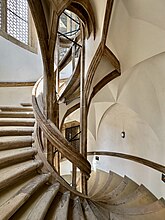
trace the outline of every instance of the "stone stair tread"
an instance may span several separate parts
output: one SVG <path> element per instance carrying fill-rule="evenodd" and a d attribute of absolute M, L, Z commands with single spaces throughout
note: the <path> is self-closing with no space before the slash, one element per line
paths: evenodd
<path fill-rule="evenodd" d="M 111 183 L 113 176 L 112 172 L 110 170 L 108 176 L 108 177 L 106 181 L 105 180 L 105 184 L 104 182 L 102 186 L 99 190 L 99 191 L 94 194 L 95 195 L 91 197 L 94 199 L 101 198 L 104 192 Z"/>
<path fill-rule="evenodd" d="M 0 150 L 10 149 L 22 147 L 31 146 L 32 142 L 32 136 L 28 135 L 29 136 L 6 136 L 0 137 Z"/>
<path fill-rule="evenodd" d="M 1 219 L 8 219 L 24 204 L 35 191 L 39 188 L 45 183 L 49 180 L 50 174 L 41 174 L 43 175 L 39 175 L 33 179 L 32 179 L 30 183 L 29 183 L 21 189 L 11 198 L 6 202 L 0 206 Z"/>
<path fill-rule="evenodd" d="M 159 211 L 147 214 L 131 215 L 126 215 L 128 214 L 122 215 L 124 214 L 119 214 L 111 213 L 110 217 L 112 218 L 110 219 L 117 220 L 164 220 L 165 213 L 165 209 L 161 209 L 163 210 L 159 210 Z"/>
<path fill-rule="evenodd" d="M 94 213 L 89 204 L 87 200 L 88 199 L 84 199 L 83 203 L 82 204 L 84 214 L 86 219 L 95 220 L 97 220 L 98 219 L 95 214 L 97 213 Z"/>
<path fill-rule="evenodd" d="M 109 186 L 107 186 L 107 187 L 104 191 L 102 197 L 106 196 L 107 194 L 108 193 L 109 193 L 115 189 L 123 180 L 123 179 L 124 178 L 119 175 L 111 171 L 109 174 L 107 173 L 109 175 L 111 175 L 111 180 Z M 95 181 L 92 188 L 94 190 L 91 190 L 89 195 L 93 198 L 96 199 L 96 195 L 95 194 L 97 186 L 97 184 L 99 180 L 99 175 L 100 175 L 100 179 L 101 177 L 101 173 L 99 174 L 98 175 L 94 175 L 96 176 Z M 98 191 L 97 194 L 100 194 Z M 89 184 L 91 184 L 90 181 Z"/>
<path fill-rule="evenodd" d="M 33 127 L 27 126 L 29 127 L 25 126 L 1 126 L 0 129 L 0 136 L 12 136 L 16 135 L 14 136 L 20 135 L 18 136 L 25 135 L 31 135 L 33 133 L 34 129 Z"/>
<path fill-rule="evenodd" d="M 116 189 L 117 190 L 113 189 L 115 190 L 109 194 L 108 195 L 110 202 L 111 203 L 112 203 L 127 196 L 133 192 L 137 189 L 139 185 L 132 180 L 126 176 L 123 179 L 123 180 L 120 184 Z"/>
<path fill-rule="evenodd" d="M 2 190 L 0 192 L 0 207 L 3 204 L 16 194 L 16 192 L 17 192 L 25 186 L 35 177 L 37 176 L 35 175 L 38 175 L 37 171 L 35 171 L 30 174 L 17 181 L 10 186 L 6 187 Z"/>
<path fill-rule="evenodd" d="M 76 197 L 73 202 L 72 213 L 72 218 L 69 219 L 78 220 L 85 220 L 84 214 L 82 209 L 81 202 L 79 197 Z"/>
<path fill-rule="evenodd" d="M 34 113 L 32 112 L 12 112 L 4 111 L 6 112 L 0 111 L 0 118 L 34 118 Z"/>
<path fill-rule="evenodd" d="M 56 214 L 55 215 L 57 219 L 67 219 L 68 213 L 69 204 L 70 196 L 70 192 L 68 191 L 66 192 L 62 195 L 62 196 L 61 200 L 59 202 L 56 210 Z"/>
<path fill-rule="evenodd" d="M 117 188 L 115 188 L 111 191 L 106 193 L 106 194 L 107 195 L 103 194 L 99 197 L 96 198 L 96 200 L 104 201 L 108 201 L 114 198 L 120 194 L 125 188 L 127 184 L 129 179 L 128 180 L 127 176 L 124 176 L 124 177 L 120 183 L 120 184 L 115 187 Z"/>
<path fill-rule="evenodd" d="M 36 205 L 40 200 L 45 193 L 48 188 L 48 184 L 46 183 L 44 184 L 36 190 L 30 198 L 20 207 L 10 219 L 11 220 L 23 220 L 27 219 L 27 218 L 31 212 L 31 211 Z"/>
<path fill-rule="evenodd" d="M 91 176 L 88 182 L 88 195 L 93 197 L 96 193 L 97 194 L 100 189 L 99 190 L 99 185 L 101 188 L 102 183 L 106 181 L 107 181 L 109 175 L 110 174 L 102 170 L 97 169 L 94 171 L 92 171 Z"/>
<path fill-rule="evenodd" d="M 14 112 L 21 111 L 33 111 L 33 108 L 29 106 L 29 107 L 15 106 L 0 106 L 0 111 L 10 111 Z"/>
<path fill-rule="evenodd" d="M 11 126 L 34 126 L 35 120 L 34 118 L 0 118 L 0 126 L 8 126 L 6 125 Z"/>
<path fill-rule="evenodd" d="M 7 164 L 8 166 L 12 164 L 10 163 L 18 162 L 20 160 L 26 160 L 27 158 L 31 158 L 33 156 L 37 153 L 37 150 L 35 148 L 29 147 L 24 147 L 26 148 L 22 148 L 6 150 L 0 152 L 0 167 L 2 167 L 2 166 Z"/>
<path fill-rule="evenodd" d="M 134 192 L 125 197 L 121 199 L 119 199 L 115 202 L 114 203 L 113 205 L 118 205 L 126 207 L 136 207 L 145 205 L 150 204 L 156 201 L 157 199 L 147 188 L 142 185 L 140 185 Z"/>
<path fill-rule="evenodd" d="M 88 181 L 88 194 L 91 195 L 92 195 L 92 189 L 94 184 L 95 184 L 97 172 L 92 171 L 90 175 L 90 177 Z"/>
<path fill-rule="evenodd" d="M 119 175 L 112 171 L 111 170 L 112 174 L 112 178 L 111 182 L 109 186 L 104 192 L 105 195 L 110 192 L 114 190 L 122 181 L 123 179 L 123 177 Z"/>
<path fill-rule="evenodd" d="M 93 177 L 92 179 L 88 181 L 89 188 L 88 193 L 89 196 L 93 196 L 97 188 L 97 184 L 99 180 L 100 176 L 98 172 L 93 171 L 91 174 L 92 178 L 94 175 L 94 179 Z"/>
<path fill-rule="evenodd" d="M 92 190 L 92 197 L 95 197 L 99 192 L 102 188 L 104 184 L 108 181 L 109 177 L 109 173 L 105 172 L 106 171 L 98 170 L 98 168 L 96 172 L 97 172 L 96 180 L 93 186 L 94 189 L 95 187 L 95 190 Z M 97 183 L 97 188 L 96 186 Z"/>
<path fill-rule="evenodd" d="M 106 208 L 102 206 L 102 207 L 94 202 L 90 200 L 88 200 L 88 205 L 89 203 L 91 210 L 92 208 L 93 213 L 95 213 L 96 217 L 99 219 L 105 220 L 109 219 L 109 210 Z"/>
<path fill-rule="evenodd" d="M 58 197 L 54 199 L 53 204 L 54 204 L 50 209 L 54 208 L 53 209 L 52 212 L 47 214 L 49 215 L 44 219 L 62 219 L 60 220 L 64 219 L 68 219 L 68 214 L 70 198 L 70 193 L 71 192 L 67 191 L 62 194 L 63 195 L 58 195 Z"/>
<path fill-rule="evenodd" d="M 38 160 L 27 160 L 29 161 L 18 163 L 18 164 L 7 167 L 0 170 L 0 189 L 2 189 L 12 184 L 16 181 L 20 179 L 27 174 L 28 174 L 40 167 L 42 165 L 42 161 Z"/>
<path fill-rule="evenodd" d="M 34 206 L 32 210 L 27 218 L 27 220 L 36 219 L 34 220 L 39 220 L 44 219 L 47 212 L 52 202 L 56 195 L 59 190 L 60 184 L 58 183 L 54 183 L 56 184 L 51 185 L 47 190 L 42 196 L 35 206 Z"/>
<path fill-rule="evenodd" d="M 129 215 L 143 215 L 150 214 L 156 212 L 158 212 L 162 210 L 165 210 L 165 202 L 163 198 L 160 199 L 152 203 L 147 205 L 143 205 L 142 207 L 119 207 L 117 206 L 111 207 L 111 212 L 118 214 Z"/>

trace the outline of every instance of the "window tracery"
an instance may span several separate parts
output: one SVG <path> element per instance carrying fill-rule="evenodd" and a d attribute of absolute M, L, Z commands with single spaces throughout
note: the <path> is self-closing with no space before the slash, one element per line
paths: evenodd
<path fill-rule="evenodd" d="M 26 44 L 28 44 L 28 28 L 29 30 L 28 19 L 29 15 L 28 10 L 28 4 L 26 0 L 7 0 L 7 33 L 18 40 Z"/>

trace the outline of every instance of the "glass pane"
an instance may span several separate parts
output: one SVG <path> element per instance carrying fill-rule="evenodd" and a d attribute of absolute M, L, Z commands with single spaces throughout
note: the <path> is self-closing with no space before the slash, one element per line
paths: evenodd
<path fill-rule="evenodd" d="M 65 136 L 67 140 L 71 143 L 71 145 L 75 147 L 76 150 L 79 151 L 80 141 L 80 133 L 79 135 L 80 131 L 80 126 L 73 126 L 75 127 L 66 128 L 65 132 Z"/>
<path fill-rule="evenodd" d="M 9 34 L 18 40 L 26 44 L 28 44 L 28 5 L 27 0 L 7 0 L 7 33 Z"/>
<path fill-rule="evenodd" d="M 75 14 L 67 10 L 66 10 L 61 14 L 59 22 L 59 32 L 60 32 L 65 35 L 69 37 L 76 35 L 80 28 L 80 26 L 78 18 Z"/>

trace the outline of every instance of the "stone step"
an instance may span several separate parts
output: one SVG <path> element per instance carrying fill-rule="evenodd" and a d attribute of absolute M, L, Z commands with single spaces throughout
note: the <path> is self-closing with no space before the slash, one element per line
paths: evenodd
<path fill-rule="evenodd" d="M 11 220 L 13 219 L 13 220 L 17 219 L 21 220 L 28 219 L 26 218 L 30 215 L 31 211 L 36 205 L 40 200 L 42 197 L 46 192 L 49 186 L 49 183 L 47 182 L 38 189 L 33 194 L 26 202 L 23 206 L 19 208 L 17 212 L 11 217 Z"/>
<path fill-rule="evenodd" d="M 111 213 L 110 215 L 110 219 L 117 220 L 164 220 L 164 217 L 162 216 L 165 216 L 165 210 L 161 210 L 159 211 L 154 213 L 142 215 L 132 215 L 130 216 L 126 215 L 122 215 Z"/>
<path fill-rule="evenodd" d="M 29 126 L 28 127 L 24 126 L 1 126 L 0 129 L 0 136 L 23 136 L 30 135 L 34 132 L 34 128 Z"/>
<path fill-rule="evenodd" d="M 28 135 L 30 136 L 6 136 L 0 137 L 0 150 L 14 149 L 15 148 L 28 147 L 32 145 L 32 136 Z"/>
<path fill-rule="evenodd" d="M 25 176 L 17 181 L 11 185 L 7 187 L 6 187 L 0 191 L 0 206 L 10 199 L 17 192 L 29 183 L 32 179 L 38 175 L 37 171 L 35 170 L 30 174 L 29 174 L 26 176 Z"/>
<path fill-rule="evenodd" d="M 38 219 L 38 220 L 43 219 L 44 219 L 47 212 L 51 204 L 59 190 L 60 185 L 59 183 L 55 183 L 55 184 L 50 186 L 47 190 L 42 196 L 35 206 L 33 208 L 27 218 L 27 220 Z"/>
<path fill-rule="evenodd" d="M 44 184 L 49 180 L 50 176 L 50 174 L 41 174 L 43 175 L 38 175 L 38 176 L 31 180 L 31 182 L 29 183 L 15 194 L 14 196 L 9 199 L 11 200 L 9 200 L 2 205 L 0 207 L 0 215 L 2 220 L 8 219 L 25 203 L 34 193 L 37 190 Z"/>
<path fill-rule="evenodd" d="M 165 202 L 163 198 L 160 199 L 150 204 L 139 207 L 127 207 L 129 208 L 125 207 L 115 206 L 111 207 L 111 212 L 118 214 L 129 215 L 127 216 L 131 215 L 135 215 L 133 216 L 140 215 L 144 215 L 153 213 L 161 211 L 163 208 L 165 211 Z"/>
<path fill-rule="evenodd" d="M 109 187 L 106 187 L 108 188 L 104 191 L 104 195 L 105 195 L 110 192 L 114 190 L 115 188 L 119 186 L 119 184 L 123 181 L 123 177 L 122 177 L 119 175 L 111 171 L 112 179 L 110 183 Z"/>
<path fill-rule="evenodd" d="M 94 202 L 88 199 L 89 200 L 87 200 L 90 207 L 93 212 L 97 218 L 98 219 L 106 220 L 109 219 L 109 210 L 106 208 L 102 206 L 98 205 Z"/>
<path fill-rule="evenodd" d="M 24 148 L 20 148 L 16 149 L 6 150 L 0 152 L 0 168 L 6 166 L 6 165 L 9 166 L 15 163 L 16 163 L 27 160 L 28 159 L 32 159 L 32 158 L 37 152 L 38 151 L 34 148 L 30 147 L 26 147 Z"/>
<path fill-rule="evenodd" d="M 98 194 L 98 193 L 102 188 L 102 184 L 106 184 L 104 183 L 107 182 L 109 177 L 109 174 L 107 172 L 97 169 L 96 171 L 92 171 L 92 173 L 91 177 L 88 182 L 88 192 L 89 196 L 92 196 L 93 197 Z"/>
<path fill-rule="evenodd" d="M 119 199 L 115 202 L 112 204 L 116 206 L 131 207 L 137 207 L 147 205 L 152 203 L 156 201 L 157 201 L 157 199 L 145 186 L 141 185 L 135 190 L 135 191 L 127 196 L 126 196 L 123 198 Z"/>
<path fill-rule="evenodd" d="M 119 175 L 111 171 L 110 172 L 108 175 L 108 173 L 106 173 L 107 177 L 108 177 L 109 174 L 111 178 L 105 178 L 105 172 L 103 172 L 104 174 L 103 173 L 104 177 L 104 180 L 109 182 L 108 186 L 106 183 L 107 188 L 104 187 L 104 191 L 100 188 L 100 186 L 98 191 L 97 188 L 97 183 L 100 181 L 103 185 L 102 178 L 102 171 L 98 172 L 99 171 L 96 171 L 95 180 L 92 180 L 92 183 L 91 183 L 89 179 L 89 184 L 92 184 L 91 190 L 90 189 L 89 196 L 93 196 L 91 197 L 95 199 L 97 198 L 99 198 L 97 197 L 101 195 L 101 199 L 102 198 L 115 189 L 116 189 L 117 185 L 118 187 L 119 185 L 123 180 L 123 179 L 124 178 Z M 100 191 L 99 190 L 101 190 L 102 194 L 98 192 Z"/>
<path fill-rule="evenodd" d="M 70 219 L 77 220 L 85 220 L 85 217 L 82 209 L 81 202 L 79 197 L 76 197 L 73 201 L 72 210 L 71 214 Z"/>
<path fill-rule="evenodd" d="M 6 112 L 0 112 L 0 118 L 34 118 L 34 113 L 32 112 L 8 112 L 4 111 Z"/>
<path fill-rule="evenodd" d="M 88 203 L 88 202 L 85 198 L 82 204 L 83 211 L 84 213 L 85 219 L 96 220 L 100 219 L 98 218 L 97 218 L 96 214 L 98 213 L 94 213 L 89 204 Z"/>
<path fill-rule="evenodd" d="M 31 106 L 27 107 L 17 106 L 0 106 L 0 111 L 4 111 L 2 112 L 6 111 L 17 112 L 26 112 L 33 111 L 33 108 Z"/>
<path fill-rule="evenodd" d="M 96 181 L 96 176 L 98 179 L 97 172 L 92 171 L 90 177 L 88 181 L 88 192 L 89 196 L 92 195 L 93 195 L 92 192 L 93 191 L 95 190 L 93 186 L 94 185 Z"/>
<path fill-rule="evenodd" d="M 0 126 L 34 126 L 35 120 L 36 119 L 28 118 L 0 118 Z"/>
<path fill-rule="evenodd" d="M 116 189 L 115 189 L 104 198 L 109 200 L 110 204 L 113 203 L 119 199 L 125 198 L 127 196 L 133 192 L 137 189 L 139 185 L 137 184 L 126 176 L 123 179 L 123 180 Z"/>
<path fill-rule="evenodd" d="M 113 178 L 113 174 L 110 170 L 108 175 L 107 173 L 108 177 L 104 183 L 103 182 L 101 189 L 100 187 L 99 191 L 96 192 L 94 196 L 92 196 L 92 198 L 97 200 L 97 198 L 102 198 L 102 194 L 103 195 L 105 190 L 109 187 Z"/>
<path fill-rule="evenodd" d="M 98 200 L 103 202 L 107 201 L 106 202 L 110 200 L 115 199 L 125 188 L 128 183 L 129 179 L 125 176 L 124 177 L 118 186 L 111 191 L 106 193 L 106 194 L 107 195 L 103 194 L 99 197 L 96 198 L 96 201 L 98 201 Z"/>
<path fill-rule="evenodd" d="M 96 177 L 94 184 L 93 183 L 93 188 L 90 193 L 89 195 L 93 194 L 92 195 L 92 198 L 96 198 L 95 197 L 99 192 L 102 188 L 105 183 L 109 180 L 109 173 L 106 172 L 101 170 L 97 169 L 97 171 L 93 171 L 97 173 L 95 179 Z"/>
<path fill-rule="evenodd" d="M 38 160 L 31 160 L 24 162 L 14 165 L 4 168 L 0 170 L 0 190 L 4 188 L 9 186 L 9 185 L 13 184 L 18 180 L 35 170 L 39 168 L 43 165 L 42 161 Z"/>
<path fill-rule="evenodd" d="M 59 195 L 56 200 L 56 196 L 53 202 L 54 206 L 53 204 L 53 209 L 54 209 L 48 216 L 47 215 L 45 219 L 68 219 L 68 213 L 70 198 L 70 193 L 71 192 L 67 191 L 64 193 L 59 197 Z M 52 209 L 52 206 L 51 207 Z"/>

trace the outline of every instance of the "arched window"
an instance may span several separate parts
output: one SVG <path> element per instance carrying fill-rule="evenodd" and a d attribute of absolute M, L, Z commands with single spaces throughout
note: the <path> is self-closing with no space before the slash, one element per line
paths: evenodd
<path fill-rule="evenodd" d="M 78 18 L 75 14 L 68 10 L 65 10 L 61 15 L 59 21 L 59 25 L 58 32 L 59 36 L 66 38 L 67 40 L 71 39 L 74 40 L 77 34 L 80 30 L 80 23 Z M 69 48 L 64 46 L 63 47 L 59 47 L 59 60 L 61 60 L 64 56 L 68 50 Z"/>
<path fill-rule="evenodd" d="M 27 49 L 30 49 L 27 47 L 37 47 L 34 43 L 34 30 L 32 26 L 32 17 L 31 17 L 29 9 L 27 0 L 0 0 L 0 34 L 7 39 Z"/>

